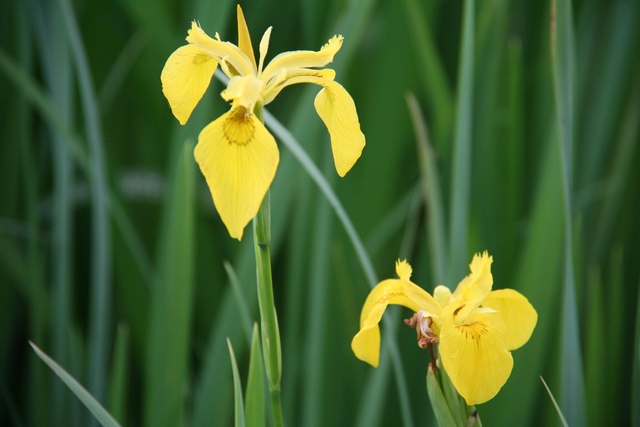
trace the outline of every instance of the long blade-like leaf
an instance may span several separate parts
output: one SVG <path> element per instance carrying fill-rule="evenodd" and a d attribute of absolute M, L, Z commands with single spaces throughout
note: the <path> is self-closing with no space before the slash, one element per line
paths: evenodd
<path fill-rule="evenodd" d="M 562 301 L 561 352 L 561 401 L 571 425 L 586 425 L 585 400 L 579 325 L 575 286 L 572 230 L 573 226 L 572 189 L 572 179 L 574 108 L 573 98 L 574 94 L 573 65 L 574 57 L 572 17 L 570 0 L 552 0 L 551 13 L 551 49 L 557 119 L 562 166 L 562 184 L 564 192 L 564 216 L 565 220 L 564 241 L 564 285 Z"/>
<path fill-rule="evenodd" d="M 230 340 L 228 338 L 227 340 L 230 358 L 232 367 L 234 387 L 234 411 L 235 427 L 245 427 L 245 423 L 244 404 L 240 376 L 235 356 Z"/>
<path fill-rule="evenodd" d="M 84 387 L 76 380 L 63 368 L 59 365 L 38 347 L 33 342 L 29 343 L 36 353 L 71 390 L 94 416 L 103 427 L 119 427 L 120 425 Z"/>

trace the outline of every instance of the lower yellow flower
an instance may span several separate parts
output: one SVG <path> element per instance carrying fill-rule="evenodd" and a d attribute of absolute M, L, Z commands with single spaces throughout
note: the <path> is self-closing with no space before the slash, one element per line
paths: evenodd
<path fill-rule="evenodd" d="M 493 280 L 490 269 L 492 258 L 486 253 L 475 255 L 470 266 L 471 273 L 461 281 L 453 294 L 445 286 L 438 286 L 434 291 L 434 297 L 410 281 L 411 268 L 406 261 L 397 261 L 396 268 L 399 278 L 382 281 L 371 292 L 365 302 L 361 315 L 360 330 L 351 342 L 352 349 L 358 358 L 376 367 L 379 361 L 380 343 L 379 321 L 388 304 L 400 304 L 417 313 L 405 322 L 417 330 L 418 343 L 422 348 L 439 342 L 439 355 L 443 366 L 460 395 L 471 405 L 483 403 L 494 397 L 510 376 L 514 361 L 510 352 L 528 342 L 537 322 L 537 312 L 524 296 L 511 289 L 491 291 Z"/>
<path fill-rule="evenodd" d="M 254 112 L 274 100 L 283 88 L 297 83 L 312 83 L 323 87 L 315 98 L 314 107 L 329 131 L 336 170 L 343 177 L 359 158 L 365 145 L 365 137 L 361 131 L 354 102 L 348 92 L 335 80 L 335 70 L 319 69 L 332 61 L 342 44 L 342 36 L 334 36 L 318 51 L 294 51 L 278 54 L 265 66 L 264 61 L 268 50 L 271 27 L 266 30 L 259 45 L 260 61 L 256 61 L 242 9 L 238 5 L 237 14 L 239 40 L 237 45 L 221 40 L 218 34 L 212 39 L 194 21 L 188 33 L 187 44 L 174 51 L 168 59 L 161 74 L 162 88 L 174 115 L 184 125 L 205 92 L 218 65 L 230 80 L 226 88 L 221 94 L 222 98 L 232 104 L 229 111 L 211 123 L 200 133 L 194 155 L 210 189 L 215 206 L 231 236 L 240 240 L 246 225 L 257 213 L 264 197 L 274 178 L 279 160 L 279 154 L 275 140 Z"/>

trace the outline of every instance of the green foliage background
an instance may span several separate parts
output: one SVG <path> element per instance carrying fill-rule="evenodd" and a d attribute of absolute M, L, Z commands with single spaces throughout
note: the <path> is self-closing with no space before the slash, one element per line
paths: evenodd
<path fill-rule="evenodd" d="M 494 0 L 475 2 L 470 30 L 463 32 L 463 2 L 420 0 L 280 1 L 242 2 L 255 47 L 267 26 L 273 26 L 269 58 L 281 51 L 319 48 L 336 32 L 346 39 L 332 66 L 355 101 L 367 143 L 362 158 L 343 180 L 335 175 L 326 131 L 311 105 L 318 88 L 291 87 L 266 108 L 289 129 L 324 172 L 357 229 L 381 279 L 394 276 L 394 260 L 406 257 L 414 267 L 414 281 L 428 290 L 441 283 L 454 287 L 465 274 L 473 253 L 488 250 L 494 257 L 494 288 L 513 287 L 527 296 L 539 312 L 539 322 L 529 344 L 516 351 L 513 375 L 494 400 L 478 408 L 485 425 L 552 425 L 560 422 L 538 376 L 544 376 L 571 426 L 640 424 L 639 330 L 640 182 L 638 125 L 640 116 L 640 5 L 632 0 L 558 2 L 558 14 L 548 2 Z M 123 425 L 227 426 L 233 423 L 233 382 L 226 337 L 232 342 L 243 382 L 248 370 L 251 323 L 258 319 L 251 232 L 240 243 L 228 237 L 190 153 L 200 130 L 227 108 L 216 80 L 185 127 L 176 123 L 162 94 L 159 77 L 166 58 L 183 42 L 193 18 L 210 34 L 235 42 L 235 3 L 222 0 L 90 0 L 8 0 L 0 6 L 0 426 L 85 426 L 91 415 L 30 348 L 31 340 L 86 386 Z M 401 326 L 382 340 L 400 350 L 403 370 L 393 370 L 386 351 L 377 370 L 355 359 L 349 347 L 370 285 L 340 222 L 304 169 L 281 144 L 281 162 L 272 190 L 274 285 L 283 343 L 283 410 L 287 425 L 434 425 L 425 389 L 427 353 L 417 349 L 413 330 Z M 237 289 L 230 284 L 223 262 L 227 260 L 237 273 Z M 552 28 L 557 29 L 556 62 L 552 61 Z M 413 122 L 406 94 L 415 94 Z M 396 309 L 395 324 L 410 313 Z M 428 138 L 415 130 L 426 125 Z"/>

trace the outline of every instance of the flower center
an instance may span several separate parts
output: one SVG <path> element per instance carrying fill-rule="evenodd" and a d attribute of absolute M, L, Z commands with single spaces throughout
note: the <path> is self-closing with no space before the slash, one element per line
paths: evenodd
<path fill-rule="evenodd" d="M 430 344 L 434 344 L 438 342 L 438 338 L 431 327 L 433 323 L 433 321 L 431 317 L 427 315 L 426 311 L 421 309 L 410 318 L 403 321 L 409 326 L 416 329 L 417 335 L 417 343 L 420 348 L 425 349 Z"/>
<path fill-rule="evenodd" d="M 223 124 L 223 131 L 225 139 L 231 144 L 242 145 L 246 145 L 252 140 L 255 133 L 255 126 L 250 116 L 244 107 L 240 107 L 233 109 L 227 117 Z"/>
<path fill-rule="evenodd" d="M 264 87 L 264 82 L 260 79 L 252 75 L 245 76 L 236 76 L 230 79 L 227 87 L 220 95 L 227 101 L 232 101 L 232 107 L 242 106 L 252 114 L 254 107 L 258 101 L 262 102 L 261 93 Z"/>

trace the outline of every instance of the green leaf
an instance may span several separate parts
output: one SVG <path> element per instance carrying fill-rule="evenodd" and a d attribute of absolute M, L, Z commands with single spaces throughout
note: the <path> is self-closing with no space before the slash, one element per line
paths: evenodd
<path fill-rule="evenodd" d="M 64 369 L 33 343 L 29 343 L 36 353 L 81 401 L 99 422 L 102 426 L 109 427 L 116 427 L 120 426 L 117 421 L 113 418 L 91 394 Z"/>
<path fill-rule="evenodd" d="M 422 9 L 422 2 L 415 0 L 404 0 L 405 10 L 409 27 L 415 46 L 417 64 L 420 68 L 421 79 L 420 83 L 424 86 L 430 109 L 434 116 L 433 124 L 435 145 L 439 148 L 444 147 L 449 141 L 453 120 L 454 102 L 453 95 L 445 71 L 443 61 L 439 53 L 428 21 L 424 19 L 425 15 Z"/>
<path fill-rule="evenodd" d="M 250 311 L 247 302 L 243 296 L 242 292 L 236 272 L 230 262 L 226 261 L 223 264 L 229 280 L 238 309 L 240 317 L 240 321 L 242 328 L 246 335 L 248 341 L 251 341 L 251 320 Z"/>
<path fill-rule="evenodd" d="M 243 400 L 242 387 L 240 377 L 234 352 L 231 343 L 230 339 L 227 339 L 228 346 L 232 368 L 233 373 L 234 387 L 234 411 L 235 427 L 244 427 L 245 425 L 244 403 Z"/>
<path fill-rule="evenodd" d="M 458 424 L 449 406 L 448 399 L 443 392 L 439 378 L 441 371 L 435 372 L 430 362 L 428 368 L 426 381 L 427 385 L 427 390 L 431 405 L 437 421 L 440 427 L 453 427 L 461 425 L 458 421 Z"/>
<path fill-rule="evenodd" d="M 640 294 L 639 292 L 636 307 L 635 334 L 633 352 L 632 370 L 631 391 L 631 417 L 632 425 L 640 425 Z"/>
<path fill-rule="evenodd" d="M 127 326 L 120 324 L 117 330 L 115 348 L 113 352 L 113 358 L 109 380 L 108 397 L 107 405 L 114 417 L 121 420 L 126 423 L 125 419 L 126 415 L 126 404 L 129 398 L 128 390 L 130 377 L 129 372 L 129 368 L 130 360 L 128 355 L 129 351 L 130 334 Z"/>
<path fill-rule="evenodd" d="M 559 417 L 564 427 L 568 427 L 568 425 L 561 410 L 554 397 L 551 391 L 544 380 L 541 375 L 541 377 L 540 378 L 547 392 L 553 403 Z"/>
<path fill-rule="evenodd" d="M 474 36 L 475 30 L 474 19 L 474 0 L 465 0 L 463 11 L 463 26 L 460 51 L 460 63 L 458 71 L 458 88 L 456 100 L 456 121 L 454 133 L 453 160 L 450 208 L 449 235 L 449 246 L 450 254 L 449 258 L 448 283 L 455 283 L 459 277 L 464 277 L 468 260 L 467 251 L 467 240 L 471 178 L 473 89 L 474 57 Z"/>
<path fill-rule="evenodd" d="M 192 296 L 194 284 L 193 264 L 194 226 L 194 186 L 195 170 L 193 158 L 193 142 L 177 145 L 170 179 L 171 185 L 165 205 L 160 244 L 158 281 L 154 287 L 151 302 L 150 334 L 146 357 L 146 378 L 145 423 L 149 426 L 174 426 L 180 424 L 186 388 L 188 383 L 189 349 L 192 307 Z"/>
<path fill-rule="evenodd" d="M 265 391 L 264 374 L 262 352 L 260 345 L 260 335 L 257 323 L 254 323 L 249 369 L 245 399 L 245 419 L 247 427 L 261 427 L 266 425 L 265 400 Z"/>
<path fill-rule="evenodd" d="M 561 340 L 561 401 L 571 425 L 584 425 L 586 421 L 584 384 L 577 302 L 576 297 L 574 272 L 573 239 L 572 235 L 573 223 L 572 189 L 573 163 L 574 90 L 574 54 L 571 0 L 553 0 L 551 6 L 551 57 L 556 105 L 556 115 L 559 134 L 559 143 L 562 165 L 562 185 L 564 192 L 564 270 L 564 283 L 562 301 Z"/>
<path fill-rule="evenodd" d="M 433 271 L 432 278 L 434 284 L 445 283 L 447 267 L 448 266 L 447 255 L 446 229 L 444 215 L 444 208 L 441 195 L 440 183 L 435 152 L 431 144 L 426 122 L 419 105 L 414 95 L 410 92 L 406 97 L 414 128 L 421 176 L 421 187 L 428 212 L 427 234 Z"/>
<path fill-rule="evenodd" d="M 464 399 L 459 394 L 452 382 L 446 371 L 442 366 L 440 359 L 437 360 L 438 374 L 443 392 L 447 401 L 452 414 L 459 424 L 457 425 L 466 425 L 468 417 L 475 410 L 469 410 Z"/>

